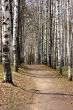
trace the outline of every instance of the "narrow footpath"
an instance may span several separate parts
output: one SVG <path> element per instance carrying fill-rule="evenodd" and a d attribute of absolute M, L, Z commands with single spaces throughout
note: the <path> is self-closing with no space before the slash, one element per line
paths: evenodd
<path fill-rule="evenodd" d="M 27 65 L 27 73 L 31 78 L 34 83 L 35 87 L 33 90 L 31 90 L 34 95 L 33 94 L 33 98 L 32 103 L 29 103 L 29 110 L 73 110 L 73 88 L 72 90 L 73 86 L 73 82 L 68 82 L 68 80 L 64 78 L 60 75 L 58 75 L 60 74 L 55 72 L 57 71 L 54 71 L 43 65 Z"/>
<path fill-rule="evenodd" d="M 14 72 L 14 71 L 12 72 L 14 85 L 9 84 L 5 84 L 1 82 L 0 83 L 0 110 L 73 110 L 73 81 L 71 82 L 69 82 L 67 78 L 65 76 L 61 76 L 58 72 L 58 71 L 53 70 L 44 65 L 25 65 L 23 63 L 19 69 L 18 73 Z M 2 76 L 0 76 L 0 81 L 2 80 Z"/>

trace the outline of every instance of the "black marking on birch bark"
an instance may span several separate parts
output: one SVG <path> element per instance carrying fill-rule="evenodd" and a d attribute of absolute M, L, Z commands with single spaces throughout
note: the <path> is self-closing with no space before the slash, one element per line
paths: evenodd
<path fill-rule="evenodd" d="M 12 30 L 10 29 L 12 28 L 8 27 L 8 31 Z"/>
<path fill-rule="evenodd" d="M 9 52 L 9 50 L 8 46 L 4 45 L 3 48 L 3 52 Z"/>
<path fill-rule="evenodd" d="M 5 34 L 4 38 L 8 38 L 8 34 Z"/>
<path fill-rule="evenodd" d="M 3 14 L 3 20 L 5 18 Z"/>
<path fill-rule="evenodd" d="M 7 23 L 5 22 L 3 22 L 3 25 L 7 25 Z"/>
<path fill-rule="evenodd" d="M 5 11 L 6 10 L 7 11 L 9 7 L 7 4 Z"/>
<path fill-rule="evenodd" d="M 7 0 L 3 1 L 5 2 L 9 1 Z"/>
<path fill-rule="evenodd" d="M 7 47 L 9 43 L 7 40 L 6 43 Z"/>
<path fill-rule="evenodd" d="M 7 21 L 9 21 L 9 18 L 7 18 Z"/>

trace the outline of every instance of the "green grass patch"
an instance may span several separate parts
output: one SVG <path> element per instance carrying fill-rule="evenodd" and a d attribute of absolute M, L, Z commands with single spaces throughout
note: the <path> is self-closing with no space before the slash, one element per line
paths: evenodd
<path fill-rule="evenodd" d="M 63 76 L 67 77 L 68 75 L 68 66 L 64 66 L 63 68 L 62 66 L 62 72 Z M 60 72 L 59 66 L 58 68 L 57 66 L 57 71 Z M 72 76 L 73 74 L 73 68 L 71 68 Z"/>

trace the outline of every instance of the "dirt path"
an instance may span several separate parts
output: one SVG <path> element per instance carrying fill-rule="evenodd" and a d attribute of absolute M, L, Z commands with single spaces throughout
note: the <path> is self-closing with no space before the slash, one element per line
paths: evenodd
<path fill-rule="evenodd" d="M 73 86 L 73 82 L 68 82 L 67 79 L 62 78 L 62 76 L 58 75 L 59 74 L 55 72 L 50 69 L 47 69 L 49 68 L 43 65 L 33 65 L 29 66 L 29 65 L 25 67 L 29 69 L 25 69 L 27 70 L 27 75 L 30 76 L 34 84 L 34 89 L 30 90 L 34 93 L 33 98 L 33 99 L 32 103 L 27 104 L 29 105 L 29 110 L 73 110 L 73 88 L 72 90 Z M 69 86 L 69 90 L 68 88 Z"/>
<path fill-rule="evenodd" d="M 13 81 L 15 86 L 14 86 L 10 84 L 5 84 L 1 83 L 2 77 L 0 73 L 0 110 L 73 110 L 73 81 L 71 82 L 68 81 L 67 78 L 62 77 L 58 72 L 47 67 L 43 65 L 24 65 L 23 63 L 19 69 L 18 73 L 14 72 L 14 71 L 12 72 L 13 76 Z"/>

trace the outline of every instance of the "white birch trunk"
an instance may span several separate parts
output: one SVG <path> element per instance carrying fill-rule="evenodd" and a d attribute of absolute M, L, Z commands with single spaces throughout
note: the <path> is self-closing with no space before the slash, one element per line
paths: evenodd
<path fill-rule="evenodd" d="M 10 47 L 9 42 L 9 41 L 11 34 L 11 21 L 10 8 L 10 0 L 2 0 L 2 58 L 3 68 L 4 78 L 4 82 L 8 83 L 12 83 L 12 77 L 10 63 L 10 50 L 9 45 Z"/>
<path fill-rule="evenodd" d="M 18 71 L 17 56 L 17 44 L 18 30 L 18 0 L 14 0 L 14 4 L 15 2 L 14 7 L 14 14 L 13 27 L 13 45 L 14 59 L 14 67 L 15 71 Z"/>
<path fill-rule="evenodd" d="M 68 77 L 69 81 L 73 81 L 72 80 L 71 67 L 71 63 L 70 50 L 70 37 L 72 36 L 69 36 L 69 29 L 70 31 L 69 26 L 69 0 L 67 0 L 67 51 L 68 63 Z"/>

